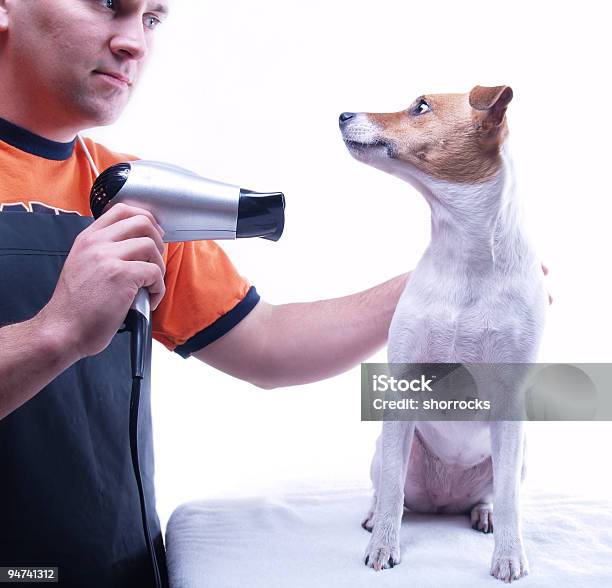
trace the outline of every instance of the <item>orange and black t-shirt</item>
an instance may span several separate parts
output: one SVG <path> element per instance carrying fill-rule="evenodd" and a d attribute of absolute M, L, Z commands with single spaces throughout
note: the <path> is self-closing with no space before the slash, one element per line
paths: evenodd
<path fill-rule="evenodd" d="M 186 357 L 225 334 L 252 310 L 259 300 L 256 290 L 238 272 L 222 249 L 213 240 L 166 244 L 163 257 L 166 268 L 165 278 L 166 292 L 164 298 L 152 315 L 152 336 L 170 349 Z M 43 138 L 0 118 L 0 212 L 23 211 L 34 213 L 92 215 L 89 206 L 89 195 L 95 176 L 82 148 L 76 141 L 62 143 Z M 84 139 L 97 168 L 101 171 L 118 162 L 138 159 L 132 156 L 111 151 L 89 139 Z"/>

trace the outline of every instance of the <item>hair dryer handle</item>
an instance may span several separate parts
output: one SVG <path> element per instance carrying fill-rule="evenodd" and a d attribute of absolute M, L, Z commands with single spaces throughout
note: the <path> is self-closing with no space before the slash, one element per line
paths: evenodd
<path fill-rule="evenodd" d="M 147 288 L 140 288 L 129 310 L 134 310 L 142 314 L 148 323 L 150 319 L 150 298 L 149 293 Z"/>
<path fill-rule="evenodd" d="M 148 346 L 148 339 L 150 315 L 150 297 L 147 288 L 140 288 L 126 316 L 124 323 L 118 332 L 131 332 L 131 358 L 132 374 L 133 378 L 144 378 L 145 374 L 145 365 Z"/>

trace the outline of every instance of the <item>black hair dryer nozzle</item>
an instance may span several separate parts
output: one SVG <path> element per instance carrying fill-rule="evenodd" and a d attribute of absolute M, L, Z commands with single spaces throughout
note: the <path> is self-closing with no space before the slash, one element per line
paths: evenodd
<path fill-rule="evenodd" d="M 236 234 L 236 238 L 260 237 L 274 241 L 278 241 L 283 233 L 284 225 L 284 211 L 285 201 L 283 193 L 279 192 L 271 193 L 260 193 L 240 188 Z"/>

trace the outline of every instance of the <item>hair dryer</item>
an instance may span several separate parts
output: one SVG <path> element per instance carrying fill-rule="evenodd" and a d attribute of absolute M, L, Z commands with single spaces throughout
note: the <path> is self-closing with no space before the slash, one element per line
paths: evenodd
<path fill-rule="evenodd" d="M 100 174 L 93 185 L 90 197 L 90 204 L 94 219 L 100 217 L 108 205 L 113 205 L 120 202 L 150 210 L 165 232 L 164 242 L 172 242 L 214 239 L 231 239 L 249 237 L 261 237 L 277 242 L 284 229 L 284 196 L 281 192 L 269 193 L 258 193 L 232 185 L 204 178 L 188 170 L 161 162 L 138 160 L 113 165 Z M 148 291 L 141 287 L 130 309 L 140 313 L 148 322 L 150 318 L 150 308 Z"/>
<path fill-rule="evenodd" d="M 140 160 L 113 165 L 98 176 L 91 190 L 90 205 L 94 218 L 99 218 L 107 207 L 120 202 L 149 210 L 164 230 L 164 242 L 171 242 L 214 239 L 231 239 L 247 237 L 261 237 L 275 241 L 280 238 L 284 227 L 284 196 L 281 192 L 259 193 L 204 178 L 188 170 L 163 163 Z M 138 412 L 141 382 L 145 373 L 145 362 L 149 331 L 150 309 L 149 295 L 146 288 L 141 287 L 125 319 L 126 330 L 131 331 L 131 357 L 133 381 L 130 403 L 129 434 L 133 468 L 138 488 L 145 541 L 151 560 L 156 586 L 162 587 L 159 566 L 149 530 L 146 504 L 139 467 L 138 444 Z"/>

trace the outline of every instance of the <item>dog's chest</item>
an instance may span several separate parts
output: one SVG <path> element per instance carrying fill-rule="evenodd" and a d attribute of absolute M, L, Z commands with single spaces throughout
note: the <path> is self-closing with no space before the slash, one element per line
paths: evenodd
<path fill-rule="evenodd" d="M 389 331 L 389 361 L 394 363 L 407 362 L 492 362 L 517 361 L 529 339 L 528 326 L 524 310 L 525 306 L 520 286 L 489 278 L 474 280 L 465 277 L 439 274 L 426 267 L 419 266 L 414 272 L 398 303 Z"/>

